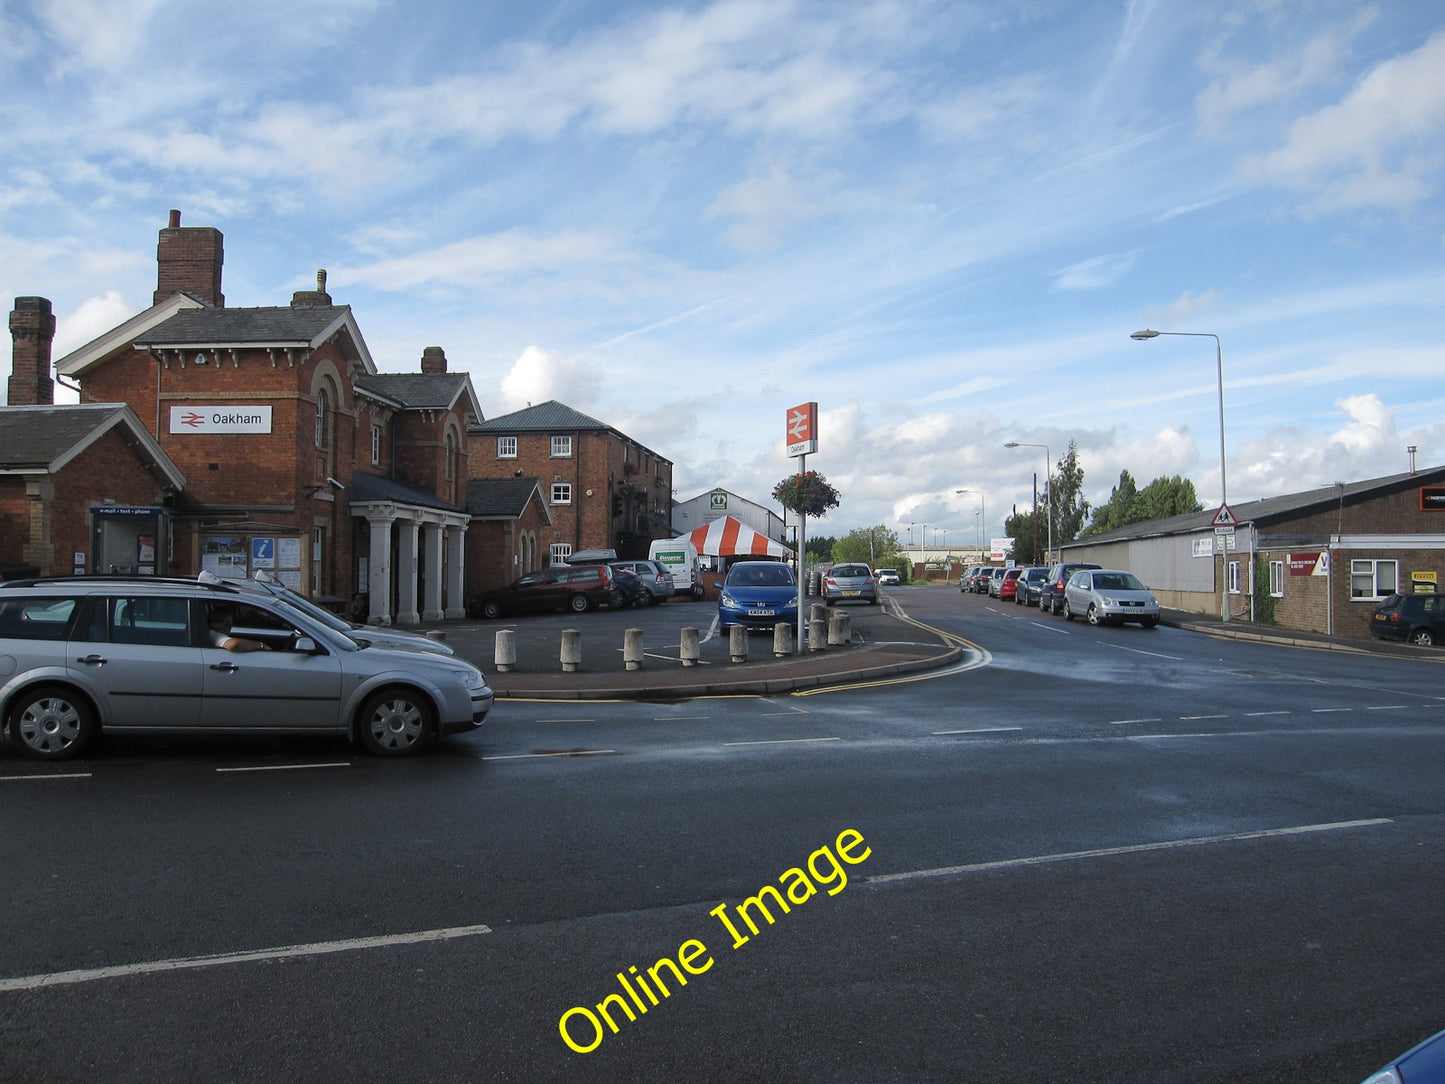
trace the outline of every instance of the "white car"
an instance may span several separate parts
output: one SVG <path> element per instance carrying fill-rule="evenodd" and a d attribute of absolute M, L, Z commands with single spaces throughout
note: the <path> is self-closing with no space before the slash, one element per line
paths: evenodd
<path fill-rule="evenodd" d="M 901 582 L 901 576 L 897 570 L 889 568 L 877 569 L 875 575 L 877 582 L 880 586 L 888 586 L 899 585 Z"/>
<path fill-rule="evenodd" d="M 1160 621 L 1160 607 L 1157 599 L 1132 573 L 1123 570 L 1089 569 L 1076 571 L 1068 581 L 1064 593 L 1063 613 L 1067 620 L 1081 615 L 1092 625 L 1138 622 L 1143 628 L 1154 628 Z"/>

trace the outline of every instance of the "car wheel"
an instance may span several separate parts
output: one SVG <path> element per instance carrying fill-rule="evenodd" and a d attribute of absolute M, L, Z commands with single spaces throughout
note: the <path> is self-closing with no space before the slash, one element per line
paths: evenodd
<path fill-rule="evenodd" d="M 588 611 L 591 607 L 591 602 L 587 595 L 578 593 L 571 596 L 568 601 L 568 608 L 575 613 L 582 613 Z M 617 605 L 620 599 L 617 595 L 613 595 L 613 605 Z"/>
<path fill-rule="evenodd" d="M 359 716 L 359 737 L 366 751 L 379 756 L 402 756 L 416 753 L 426 745 L 432 733 L 432 709 L 430 703 L 419 693 L 410 690 L 392 689 L 376 694 L 365 702 Z"/>
<path fill-rule="evenodd" d="M 1068 601 L 1065 600 L 1062 607 L 1062 612 L 1065 619 L 1069 621 L 1073 620 L 1075 616 L 1070 608 Z"/>
<path fill-rule="evenodd" d="M 1100 613 L 1096 604 L 1091 603 L 1086 613 L 1086 619 L 1090 625 L 1097 627 L 1104 624 L 1105 620 Z"/>
<path fill-rule="evenodd" d="M 34 759 L 51 760 L 67 759 L 79 755 L 93 740 L 98 729 L 95 713 L 89 704 L 71 692 L 60 687 L 44 687 L 32 691 L 18 700 L 10 716 L 11 739 L 20 754 Z"/>
<path fill-rule="evenodd" d="M 500 603 L 495 600 L 486 600 L 481 607 L 481 612 L 483 617 L 489 619 L 496 619 L 500 617 L 502 612 Z"/>
<path fill-rule="evenodd" d="M 1414 645 L 1427 647 L 1434 646 L 1435 640 L 1432 630 L 1425 628 L 1421 628 L 1413 631 L 1410 636 L 1409 642 Z"/>

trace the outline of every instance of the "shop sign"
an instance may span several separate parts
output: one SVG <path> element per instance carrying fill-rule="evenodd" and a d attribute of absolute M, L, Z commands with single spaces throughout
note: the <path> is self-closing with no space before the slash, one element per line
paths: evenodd
<path fill-rule="evenodd" d="M 153 506 L 133 506 L 103 505 L 101 506 L 91 506 L 89 510 L 92 516 L 146 516 L 163 514 L 164 509 Z"/>
<path fill-rule="evenodd" d="M 1422 486 L 1419 491 L 1419 505 L 1421 510 L 1432 511 L 1445 511 L 1445 486 Z"/>
<path fill-rule="evenodd" d="M 1310 552 L 1308 553 L 1289 553 L 1287 562 L 1290 575 L 1297 576 L 1322 575 L 1321 566 L 1321 552 Z"/>
<path fill-rule="evenodd" d="M 170 433 L 227 434 L 268 434 L 272 432 L 272 407 L 252 405 L 208 405 L 204 406 L 171 406 L 170 411 Z"/>

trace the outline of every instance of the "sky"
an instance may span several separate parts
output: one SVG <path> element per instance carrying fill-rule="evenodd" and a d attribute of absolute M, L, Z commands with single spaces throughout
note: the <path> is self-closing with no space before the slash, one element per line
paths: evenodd
<path fill-rule="evenodd" d="M 884 523 L 910 544 L 969 546 L 999 536 L 1010 509 L 1032 507 L 1035 476 L 1076 445 L 1088 501 L 1103 503 L 1120 478 L 1188 477 L 1207 508 L 1221 502 L 1219 375 L 1222 371 L 1229 504 L 1402 472 L 1445 464 L 1445 7 L 1409 0 L 1367 5 L 1329 0 L 986 0 L 723 0 L 693 3 L 336 0 L 303 13 L 278 0 L 224 6 L 197 0 L 0 0 L 0 297 L 45 296 L 55 304 L 57 359 L 152 304 L 157 236 L 171 209 L 224 233 L 227 306 L 285 305 L 325 267 L 334 303 L 350 305 L 380 372 L 417 372 L 424 347 L 443 346 L 452 371 L 468 372 L 487 418 L 554 398 L 612 426 L 673 462 L 677 500 L 720 487 L 761 503 L 796 466 L 784 447 L 787 408 L 817 401 L 819 450 L 806 460 L 841 492 L 843 501 L 809 536 Z M 1142 327 L 1185 334 L 1131 341 Z"/>

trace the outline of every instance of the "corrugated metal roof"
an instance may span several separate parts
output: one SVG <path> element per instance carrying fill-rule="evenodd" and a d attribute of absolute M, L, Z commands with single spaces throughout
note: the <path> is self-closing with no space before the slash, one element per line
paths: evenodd
<path fill-rule="evenodd" d="M 1367 480 L 1313 488 L 1305 491 L 1239 503 L 1230 502 L 1230 509 L 1239 524 L 1252 523 L 1260 530 L 1316 511 L 1337 508 L 1343 500 L 1346 505 L 1394 491 L 1445 482 L 1445 466 L 1428 470 L 1409 472 Z M 1081 545 L 1204 532 L 1211 530 L 1217 506 L 1194 513 L 1139 522 L 1063 544 L 1060 548 Z"/>

